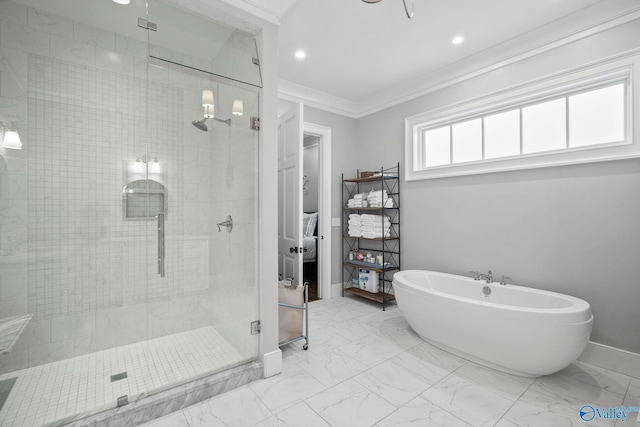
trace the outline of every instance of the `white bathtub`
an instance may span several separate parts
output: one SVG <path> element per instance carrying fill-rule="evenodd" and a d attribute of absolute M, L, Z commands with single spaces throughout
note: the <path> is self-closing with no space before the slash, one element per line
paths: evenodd
<path fill-rule="evenodd" d="M 551 374 L 566 367 L 579 357 L 587 344 L 593 324 L 593 316 L 588 302 L 577 298 L 557 293 L 508 284 L 502 285 L 495 282 L 488 285 L 485 280 L 477 281 L 471 278 L 429 271 L 407 270 L 396 273 L 393 278 L 393 286 L 398 306 L 409 324 L 424 340 L 448 351 L 483 365 L 506 372 L 522 376 L 533 377 Z M 483 289 L 487 285 L 491 291 L 490 295 L 484 296 Z"/>

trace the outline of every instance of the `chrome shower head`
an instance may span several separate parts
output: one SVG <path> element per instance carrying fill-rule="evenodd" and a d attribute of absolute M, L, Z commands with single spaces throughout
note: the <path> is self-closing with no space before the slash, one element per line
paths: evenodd
<path fill-rule="evenodd" d="M 200 130 L 206 132 L 208 131 L 208 127 L 206 126 L 205 122 L 208 118 L 206 117 L 200 120 L 195 120 L 192 122 L 193 126 L 194 126 Z"/>

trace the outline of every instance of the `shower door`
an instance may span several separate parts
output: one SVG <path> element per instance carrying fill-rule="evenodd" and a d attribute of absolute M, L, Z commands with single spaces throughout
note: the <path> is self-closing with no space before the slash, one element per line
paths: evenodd
<path fill-rule="evenodd" d="M 149 43 L 146 157 L 156 166 L 158 183 L 163 184 L 167 202 L 161 218 L 154 217 L 147 235 L 148 271 L 147 291 L 149 332 L 156 337 L 184 332 L 202 344 L 202 349 L 190 344 L 203 357 L 190 359 L 194 377 L 224 369 L 258 358 L 259 344 L 258 335 L 252 333 L 251 323 L 259 319 L 258 262 L 258 132 L 250 127 L 251 117 L 258 117 L 260 75 L 254 38 L 245 33 L 211 22 L 157 0 L 148 0 Z M 162 210 L 163 206 L 156 200 L 152 202 Z"/>

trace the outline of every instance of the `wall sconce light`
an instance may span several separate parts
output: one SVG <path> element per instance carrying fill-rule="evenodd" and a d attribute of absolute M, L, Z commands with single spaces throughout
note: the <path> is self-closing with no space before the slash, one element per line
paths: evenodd
<path fill-rule="evenodd" d="M 0 121 L 0 132 L 4 132 L 3 141 L 2 147 L 10 149 L 21 150 L 22 148 L 22 144 L 18 132 L 8 127 L 5 123 Z"/>
<path fill-rule="evenodd" d="M 214 98 L 212 90 L 203 90 L 202 95 L 202 103 L 204 111 L 202 119 L 192 121 L 192 124 L 197 128 L 203 131 L 208 131 L 208 127 L 206 125 L 207 120 L 212 119 L 219 122 L 225 123 L 229 126 L 231 126 L 231 119 L 224 120 L 215 117 L 214 108 Z M 243 102 L 240 100 L 234 100 L 232 114 L 236 116 L 243 116 Z"/>
<path fill-rule="evenodd" d="M 133 173 L 144 173 L 146 169 L 146 171 L 150 173 L 157 174 L 161 174 L 161 168 L 157 157 L 153 158 L 146 156 L 141 157 L 137 157 L 135 162 L 133 165 Z"/>

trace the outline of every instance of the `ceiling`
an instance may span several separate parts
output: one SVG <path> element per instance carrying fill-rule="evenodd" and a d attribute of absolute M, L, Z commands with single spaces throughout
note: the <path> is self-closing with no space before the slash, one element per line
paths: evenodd
<path fill-rule="evenodd" d="M 506 42 L 524 34 L 537 33 L 557 37 L 569 35 L 545 30 L 553 26 L 576 32 L 576 26 L 564 26 L 565 22 L 577 13 L 602 23 L 607 17 L 602 15 L 603 9 L 618 13 L 607 6 L 624 0 L 416 0 L 415 17 L 408 20 L 401 0 L 385 0 L 371 5 L 359 0 L 299 0 L 288 3 L 280 19 L 279 40 L 279 75 L 281 85 L 320 94 L 355 105 L 377 97 L 383 92 L 391 94 L 397 85 L 406 85 L 442 70 L 451 69 L 452 65 L 485 51 L 495 51 Z M 295 59 L 294 52 L 303 48 L 307 56 L 302 60 Z M 460 34 L 465 40 L 462 44 L 452 45 L 452 38 Z M 581 23 L 583 29 L 595 23 Z"/>

